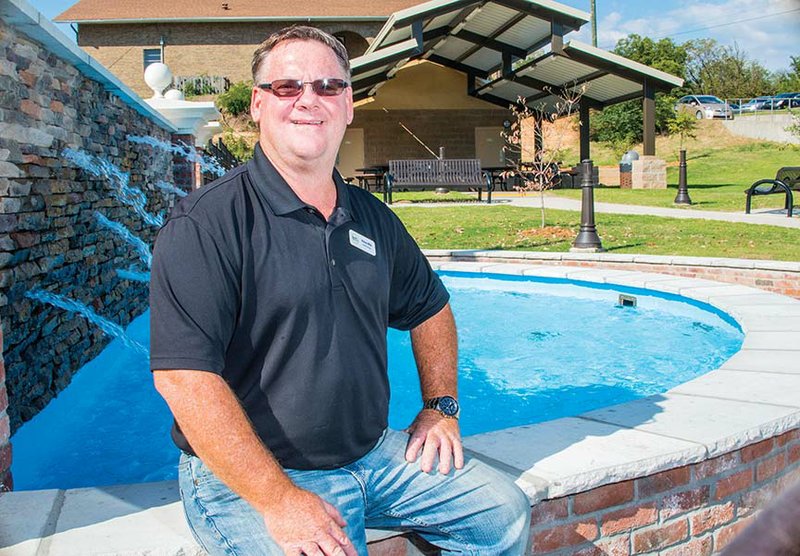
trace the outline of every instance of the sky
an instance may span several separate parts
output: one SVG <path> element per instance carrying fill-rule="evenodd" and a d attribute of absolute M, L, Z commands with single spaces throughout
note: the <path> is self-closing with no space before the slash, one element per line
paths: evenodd
<path fill-rule="evenodd" d="M 611 51 L 619 39 L 633 33 L 657 39 L 668 37 L 677 43 L 699 38 L 712 38 L 725 46 L 736 46 L 771 71 L 788 70 L 791 56 L 800 56 L 800 0 L 709 0 L 701 1 L 679 0 L 596 0 L 598 28 L 598 46 Z M 74 4 L 76 0 L 27 0 L 38 10 L 51 19 Z M 579 33 L 570 33 L 567 37 L 591 43 L 591 24 L 586 24 Z M 589 12 L 590 0 L 559 0 L 563 4 Z M 61 24 L 62 31 L 74 40 L 74 33 L 67 25 Z"/>

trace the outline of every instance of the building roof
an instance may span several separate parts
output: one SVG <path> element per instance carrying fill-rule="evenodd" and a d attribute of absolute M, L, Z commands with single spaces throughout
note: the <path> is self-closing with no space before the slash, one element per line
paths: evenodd
<path fill-rule="evenodd" d="M 384 20 L 397 11 L 406 9 L 419 3 L 419 0 L 384 0 L 368 2 L 361 0 L 328 0 L 322 1 L 299 0 L 292 2 L 282 2 L 265 0 L 161 0 L 80 0 L 53 20 L 60 22 L 91 23 L 110 23 L 164 21 L 189 21 L 304 20 Z"/>
<path fill-rule="evenodd" d="M 408 61 L 421 58 L 461 71 L 469 76 L 468 95 L 505 107 L 522 99 L 545 111 L 556 111 L 560 99 L 580 96 L 581 102 L 597 109 L 644 95 L 646 88 L 667 91 L 682 85 L 684 80 L 612 53 L 575 41 L 565 41 L 565 35 L 578 29 L 589 20 L 589 14 L 550 0 L 433 0 L 392 14 L 364 55 L 351 61 L 354 98 L 359 102 L 371 96 Z"/>

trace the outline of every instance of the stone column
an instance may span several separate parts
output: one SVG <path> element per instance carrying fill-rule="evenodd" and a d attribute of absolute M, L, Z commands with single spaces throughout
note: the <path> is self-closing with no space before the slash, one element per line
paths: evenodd
<path fill-rule="evenodd" d="M 0 326 L 0 493 L 12 490 L 13 484 L 11 473 L 11 461 L 10 426 L 10 420 L 7 412 L 8 404 L 8 398 L 5 383 L 5 371 L 4 360 L 2 354 L 3 338 L 2 329 Z"/>
<path fill-rule="evenodd" d="M 643 156 L 637 160 L 632 161 L 631 182 L 632 189 L 667 189 L 666 166 L 666 162 L 654 156 Z"/>

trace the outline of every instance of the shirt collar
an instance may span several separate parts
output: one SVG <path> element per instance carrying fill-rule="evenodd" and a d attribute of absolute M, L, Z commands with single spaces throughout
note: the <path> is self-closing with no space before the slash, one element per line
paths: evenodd
<path fill-rule="evenodd" d="M 247 163 L 248 172 L 254 179 L 254 186 L 263 193 L 273 212 L 278 216 L 282 216 L 309 206 L 298 197 L 264 153 L 258 141 L 255 147 L 254 157 Z M 333 169 L 333 177 L 337 192 L 337 201 L 332 217 L 343 212 L 348 219 L 352 219 L 352 214 L 347 185 L 337 170 Z"/>

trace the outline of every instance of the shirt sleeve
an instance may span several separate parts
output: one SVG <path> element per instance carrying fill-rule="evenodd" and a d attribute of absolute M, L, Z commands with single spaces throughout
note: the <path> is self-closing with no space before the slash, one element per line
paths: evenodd
<path fill-rule="evenodd" d="M 151 273 L 150 296 L 150 370 L 188 369 L 208 371 L 221 374 L 224 368 L 226 351 L 232 337 L 239 308 L 239 273 L 211 234 L 186 215 L 170 220 L 160 231 L 155 244 Z"/>
<path fill-rule="evenodd" d="M 403 330 L 411 330 L 439 312 L 449 300 L 449 294 L 436 273 L 432 269 L 429 263 L 414 240 L 397 217 L 391 212 L 397 231 L 397 238 L 389 298 L 389 326 Z"/>

